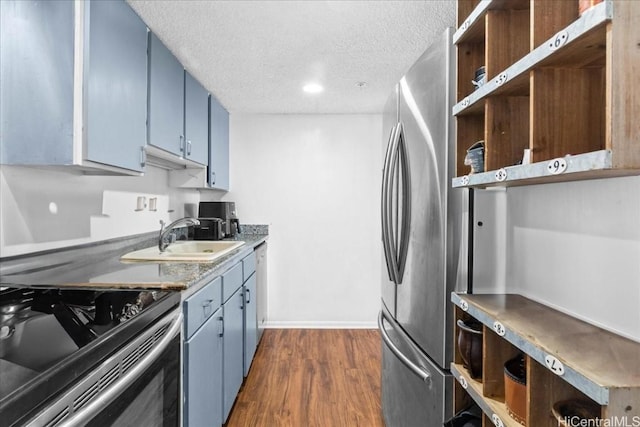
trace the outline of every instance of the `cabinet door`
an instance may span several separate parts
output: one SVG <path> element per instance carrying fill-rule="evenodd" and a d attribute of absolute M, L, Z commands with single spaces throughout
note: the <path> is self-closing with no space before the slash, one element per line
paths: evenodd
<path fill-rule="evenodd" d="M 186 395 L 184 410 L 184 426 L 220 426 L 222 422 L 222 362 L 223 358 L 222 315 L 222 309 L 218 309 L 206 322 L 185 344 L 185 358 L 184 387 Z"/>
<path fill-rule="evenodd" d="M 149 62 L 148 99 L 148 124 L 147 143 L 177 155 L 182 155 L 184 147 L 184 70 L 181 64 L 153 33 L 149 33 L 149 52 L 148 56 Z"/>
<path fill-rule="evenodd" d="M 256 275 L 254 272 L 248 279 L 243 286 L 245 303 L 244 312 L 244 317 L 245 321 L 244 326 L 244 376 L 247 376 L 256 350 L 257 344 L 257 286 Z"/>
<path fill-rule="evenodd" d="M 225 190 L 229 190 L 229 114 L 219 102 L 212 96 L 210 98 L 210 150 L 208 182 L 210 187 Z"/>
<path fill-rule="evenodd" d="M 0 1 L 0 162 L 4 164 L 72 164 L 73 158 L 74 18 L 74 1 L 46 2 L 18 1 Z"/>
<path fill-rule="evenodd" d="M 243 297 L 242 288 L 239 288 L 223 306 L 224 313 L 223 362 L 223 409 L 224 421 L 225 423 L 238 393 L 243 380 Z"/>
<path fill-rule="evenodd" d="M 92 161 L 142 172 L 141 152 L 146 142 L 147 89 L 147 27 L 134 11 L 123 1 L 98 1 L 85 3 L 85 7 L 89 9 L 89 37 L 88 50 L 85 49 L 85 66 L 88 71 L 87 91 L 86 158 Z"/>
<path fill-rule="evenodd" d="M 185 157 L 202 164 L 206 165 L 208 161 L 208 92 L 195 78 L 185 71 L 185 121 L 184 125 L 186 142 Z"/>

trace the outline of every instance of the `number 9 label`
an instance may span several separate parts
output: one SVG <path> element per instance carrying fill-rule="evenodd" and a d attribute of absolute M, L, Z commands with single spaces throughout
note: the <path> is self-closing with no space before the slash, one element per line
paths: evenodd
<path fill-rule="evenodd" d="M 548 172 L 552 175 L 557 175 L 561 174 L 565 172 L 567 168 L 567 161 L 563 158 L 557 158 L 552 160 L 548 162 L 547 168 Z"/>

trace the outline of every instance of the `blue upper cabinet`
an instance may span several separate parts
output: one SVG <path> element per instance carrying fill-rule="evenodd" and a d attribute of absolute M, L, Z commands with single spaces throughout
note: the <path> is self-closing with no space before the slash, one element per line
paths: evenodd
<path fill-rule="evenodd" d="M 186 144 L 184 156 L 193 161 L 206 165 L 208 162 L 209 153 L 208 144 L 208 101 L 209 95 L 205 88 L 193 77 L 185 70 L 185 93 L 184 124 Z"/>
<path fill-rule="evenodd" d="M 229 190 L 229 114 L 225 108 L 212 96 L 210 98 L 210 140 L 208 185 L 213 188 L 224 190 Z"/>
<path fill-rule="evenodd" d="M 208 161 L 208 93 L 204 87 L 184 69 L 182 65 L 162 42 L 154 34 L 150 32 L 149 40 L 148 115 L 147 145 L 156 147 L 181 158 L 196 162 L 204 166 Z"/>
<path fill-rule="evenodd" d="M 68 164 L 73 163 L 73 103 L 74 69 L 74 5 L 72 1 L 52 2 L 0 1 L 0 159 L 3 164 L 27 164 L 31 165 Z"/>
<path fill-rule="evenodd" d="M 147 90 L 147 27 L 134 11 L 123 1 L 92 1 L 84 4 L 89 8 L 89 50 L 85 58 L 85 65 L 88 76 L 87 86 L 87 160 L 120 167 L 142 172 L 143 168 L 141 154 L 146 142 Z"/>
<path fill-rule="evenodd" d="M 0 1 L 0 62 L 1 72 L 0 85 L 1 163 L 6 164 L 45 165 L 75 165 L 84 168 L 100 169 L 127 174 L 135 174 L 142 170 L 141 157 L 145 139 L 146 101 L 146 26 L 124 1 L 101 2 L 43 1 Z M 80 37 L 75 39 L 76 29 Z"/>
<path fill-rule="evenodd" d="M 186 147 L 186 142 L 184 138 L 184 98 L 185 94 L 184 77 L 184 70 L 182 65 L 154 33 L 149 33 L 148 59 L 149 63 L 148 92 L 148 144 L 182 157 Z"/>

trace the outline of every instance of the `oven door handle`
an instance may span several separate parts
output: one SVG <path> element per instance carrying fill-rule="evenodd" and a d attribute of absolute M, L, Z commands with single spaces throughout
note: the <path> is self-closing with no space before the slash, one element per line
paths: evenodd
<path fill-rule="evenodd" d="M 61 426 L 68 427 L 86 424 L 93 417 L 101 411 L 119 395 L 124 390 L 128 387 L 144 373 L 148 367 L 152 365 L 170 344 L 174 337 L 180 333 L 182 326 L 183 314 L 180 312 L 175 315 L 173 322 L 160 342 L 118 381 L 110 386 L 90 403 L 77 413 L 74 413 L 70 419 L 64 421 Z"/>

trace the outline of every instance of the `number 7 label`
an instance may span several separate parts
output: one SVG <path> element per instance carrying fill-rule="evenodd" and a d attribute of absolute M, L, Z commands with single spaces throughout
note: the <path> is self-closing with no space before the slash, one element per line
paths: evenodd
<path fill-rule="evenodd" d="M 545 358 L 545 363 L 549 370 L 550 370 L 557 375 L 560 376 L 564 375 L 564 367 L 562 363 L 558 359 L 553 356 L 549 355 L 548 354 Z"/>

